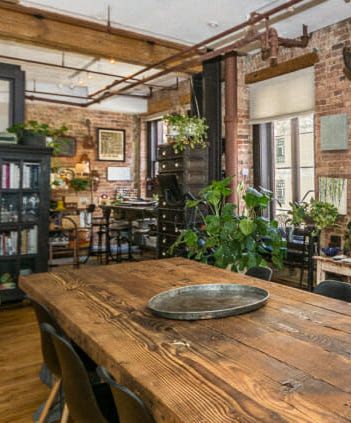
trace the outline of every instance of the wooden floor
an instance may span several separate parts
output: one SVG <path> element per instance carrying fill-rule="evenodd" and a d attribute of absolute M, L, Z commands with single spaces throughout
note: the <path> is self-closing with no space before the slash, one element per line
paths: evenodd
<path fill-rule="evenodd" d="M 0 311 L 0 423 L 29 423 L 33 421 L 32 416 L 33 413 L 41 403 L 47 399 L 49 390 L 40 380 L 38 376 L 42 361 L 38 328 L 33 311 L 29 306 Z"/>

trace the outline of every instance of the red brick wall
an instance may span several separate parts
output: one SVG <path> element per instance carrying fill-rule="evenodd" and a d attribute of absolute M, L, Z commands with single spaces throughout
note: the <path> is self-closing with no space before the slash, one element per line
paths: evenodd
<path fill-rule="evenodd" d="M 140 134 L 140 118 L 136 115 L 106 112 L 107 111 L 96 111 L 72 107 L 65 107 L 34 103 L 26 103 L 26 120 L 31 119 L 57 127 L 63 124 L 69 127 L 68 135 L 76 138 L 77 144 L 76 157 L 63 157 L 53 159 L 53 165 L 58 166 L 73 167 L 77 163 L 84 152 L 89 156 L 91 163 L 91 168 L 99 171 L 100 181 L 97 191 L 93 194 L 96 200 L 103 192 L 112 195 L 115 191 L 117 186 L 129 188 L 137 188 L 139 184 L 139 177 L 136 163 L 136 159 Z M 126 132 L 126 158 L 125 162 L 101 161 L 97 161 L 97 128 L 107 128 L 124 129 Z M 122 167 L 130 166 L 133 180 L 128 182 L 108 182 L 106 178 L 107 166 Z M 88 131 L 85 125 L 86 118 L 91 120 L 91 132 L 95 142 L 95 147 L 91 149 L 84 149 L 83 144 L 84 137 L 88 135 Z M 70 192 L 66 195 L 74 193 Z"/>
<path fill-rule="evenodd" d="M 344 45 L 351 45 L 351 18 L 343 21 L 313 33 L 307 49 L 301 49 L 296 48 L 288 49 L 280 48 L 278 62 L 282 62 L 312 51 L 317 50 L 319 57 L 319 62 L 314 66 L 315 72 L 315 135 L 316 177 L 323 176 L 343 177 L 348 178 L 348 217 L 341 220 L 346 221 L 351 215 L 351 147 L 348 151 L 332 152 L 320 152 L 320 117 L 327 114 L 349 113 L 349 132 L 351 136 L 351 81 L 345 77 L 342 53 Z M 269 63 L 261 61 L 261 55 L 250 56 L 239 58 L 239 168 L 248 166 L 250 170 L 250 180 L 252 180 L 252 134 L 249 122 L 249 105 L 248 86 L 245 86 L 244 79 L 245 74 L 267 67 Z"/>

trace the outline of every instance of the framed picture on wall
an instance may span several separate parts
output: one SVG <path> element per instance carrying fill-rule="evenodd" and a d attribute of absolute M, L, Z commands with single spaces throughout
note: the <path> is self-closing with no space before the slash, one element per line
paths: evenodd
<path fill-rule="evenodd" d="M 97 128 L 98 152 L 98 160 L 110 161 L 114 161 L 125 162 L 125 130 L 119 129 L 111 129 Z"/>
<path fill-rule="evenodd" d="M 58 157 L 74 157 L 76 153 L 76 139 L 73 137 L 66 136 L 68 137 L 58 138 L 55 142 L 57 150 L 57 154 L 53 154 Z"/>

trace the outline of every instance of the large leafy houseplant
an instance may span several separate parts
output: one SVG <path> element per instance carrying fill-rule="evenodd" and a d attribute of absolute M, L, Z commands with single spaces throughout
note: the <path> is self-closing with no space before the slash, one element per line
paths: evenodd
<path fill-rule="evenodd" d="M 276 267 L 281 267 L 284 254 L 284 242 L 279 231 L 277 222 L 263 217 L 261 212 L 266 209 L 272 199 L 272 194 L 267 191 L 258 191 L 252 187 L 243 191 L 242 200 L 244 206 L 240 209 L 233 204 L 225 201 L 232 192 L 229 186 L 231 179 L 227 178 L 220 181 L 215 181 L 201 192 L 199 200 L 191 200 L 187 202 L 187 208 L 195 209 L 202 222 L 194 228 L 186 229 L 171 248 L 171 253 L 180 246 L 185 246 L 190 258 L 224 268 L 229 268 L 234 271 L 243 271 L 256 266 L 267 266 L 267 258 L 268 256 Z"/>
<path fill-rule="evenodd" d="M 195 116 L 190 116 L 178 114 L 171 114 L 163 117 L 163 120 L 167 123 L 168 129 L 168 135 L 169 139 L 173 145 L 174 150 L 181 152 L 187 147 L 194 149 L 198 146 L 204 148 L 208 145 L 206 142 L 208 126 L 205 119 Z"/>

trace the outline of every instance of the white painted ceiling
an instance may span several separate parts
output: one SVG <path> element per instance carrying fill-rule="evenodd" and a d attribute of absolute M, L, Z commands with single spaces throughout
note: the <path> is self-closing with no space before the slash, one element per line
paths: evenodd
<path fill-rule="evenodd" d="M 22 4 L 35 6 L 68 14 L 100 21 L 106 21 L 108 5 L 110 8 L 111 22 L 113 26 L 131 29 L 138 32 L 151 34 L 187 43 L 193 43 L 201 41 L 215 34 L 223 31 L 247 19 L 248 15 L 254 11 L 262 12 L 285 2 L 285 0 L 104 0 L 100 1 L 92 0 L 43 0 L 25 1 L 21 0 Z M 292 36 L 299 35 L 301 24 L 308 24 L 310 32 L 339 21 L 351 15 L 351 3 L 347 3 L 343 0 L 321 0 L 319 5 L 284 22 L 276 25 L 282 36 Z M 218 24 L 218 26 L 209 26 L 210 23 Z M 312 1 L 306 0 L 305 4 Z"/>
<path fill-rule="evenodd" d="M 201 41 L 247 19 L 250 12 L 255 11 L 262 12 L 285 2 L 285 0 L 141 0 L 105 0 L 101 1 L 91 0 L 37 0 L 33 1 L 20 1 L 24 4 L 101 22 L 106 20 L 108 5 L 111 10 L 111 21 L 113 26 L 130 29 L 137 32 L 150 34 L 169 39 L 191 44 Z M 0 61 L 18 64 L 26 71 L 26 88 L 30 91 L 53 92 L 77 96 L 84 96 L 101 88 L 114 80 L 115 76 L 104 76 L 91 74 L 88 70 L 109 73 L 116 76 L 127 76 L 139 70 L 140 66 L 122 63 L 112 63 L 104 59 L 98 59 L 80 54 L 66 53 L 49 49 L 0 40 Z M 301 24 L 308 24 L 310 32 L 351 16 L 351 2 L 347 3 L 343 0 L 314 0 L 318 5 L 299 14 L 292 12 L 292 16 L 274 24 L 282 37 L 294 37 L 301 34 Z M 141 113 L 146 111 L 147 103 L 145 99 L 118 96 L 93 107 L 131 113 Z M 4 55 L 19 58 L 25 58 L 45 62 L 65 65 L 78 68 L 86 67 L 87 71 L 74 75 L 75 71 L 32 64 L 26 64 L 20 61 L 3 59 Z M 151 83 L 163 87 L 174 85 L 177 75 L 171 74 Z M 133 94 L 144 95 L 149 94 L 149 87 L 140 86 L 134 89 Z M 66 97 L 69 101 L 78 102 L 83 100 Z M 144 77 L 157 71 L 153 70 L 143 75 Z M 306 0 L 305 4 L 312 1 Z"/>

